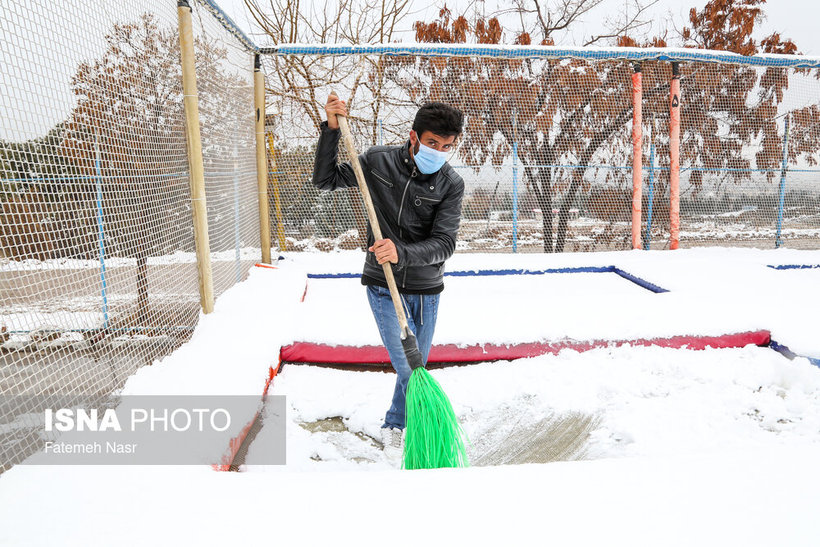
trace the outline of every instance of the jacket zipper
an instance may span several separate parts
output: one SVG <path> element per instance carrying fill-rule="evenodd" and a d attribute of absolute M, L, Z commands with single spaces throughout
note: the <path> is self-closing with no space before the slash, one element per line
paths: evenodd
<path fill-rule="evenodd" d="M 400 237 L 403 237 L 403 230 L 400 222 L 404 203 L 406 195 L 409 185 L 413 178 L 416 174 L 416 167 L 414 166 L 410 176 L 407 181 L 403 192 L 400 204 L 400 208 L 398 213 L 397 222 L 400 232 Z M 406 279 L 407 271 L 406 266 L 402 280 L 402 288 L 406 288 Z"/>
<path fill-rule="evenodd" d="M 436 203 L 438 203 L 442 200 L 421 196 L 416 194 L 415 198 L 416 202 L 416 206 L 420 205 L 422 200 L 425 201 L 435 204 Z"/>
<path fill-rule="evenodd" d="M 414 167 L 412 172 L 410 178 L 408 178 L 403 191 L 401 200 L 400 204 L 400 208 L 398 213 L 397 222 L 401 231 L 401 226 L 400 222 L 403 209 L 404 202 L 409 185 L 412 179 L 416 172 L 415 167 Z"/>
<path fill-rule="evenodd" d="M 378 174 L 379 173 L 374 170 L 371 171 L 375 178 L 376 178 L 386 185 L 391 188 L 393 187 L 393 183 L 387 180 L 383 177 Z"/>

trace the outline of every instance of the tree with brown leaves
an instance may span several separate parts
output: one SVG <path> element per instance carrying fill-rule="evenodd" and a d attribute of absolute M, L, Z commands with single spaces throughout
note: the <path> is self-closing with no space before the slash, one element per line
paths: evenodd
<path fill-rule="evenodd" d="M 526 186 L 535 195 L 543 215 L 544 251 L 561 252 L 565 247 L 570 210 L 582 188 L 601 180 L 631 193 L 625 173 L 610 169 L 601 172 L 591 165 L 627 165 L 631 156 L 630 134 L 632 110 L 630 77 L 634 66 L 622 61 L 589 62 L 584 60 L 442 58 L 431 57 L 415 59 L 393 59 L 388 74 L 402 85 L 415 103 L 434 100 L 455 104 L 468 116 L 459 154 L 469 166 L 500 165 L 510 160 L 514 143 L 524 168 Z M 702 183 L 703 169 L 725 170 L 724 177 L 736 183 L 749 179 L 752 168 L 762 169 L 775 167 L 781 162 L 783 98 L 789 84 L 789 71 L 777 68 L 758 69 L 726 64 L 688 63 L 682 66 L 681 86 L 683 99 L 681 165 L 695 168 L 690 180 L 696 189 Z M 702 11 L 693 10 L 682 36 L 685 46 L 727 50 L 742 53 L 796 53 L 796 45 L 774 33 L 759 42 L 752 37 L 766 0 L 711 0 Z M 660 163 L 669 165 L 668 112 L 670 69 L 669 63 L 643 63 L 644 134 L 653 135 Z M 415 23 L 417 42 L 500 44 L 504 33 L 498 19 L 455 17 L 445 6 L 436 21 Z M 817 161 L 819 110 L 816 103 L 790 112 L 792 122 L 788 158 L 804 157 L 809 163 Z M 541 44 L 550 44 L 554 26 L 546 21 L 571 23 L 577 19 L 539 15 Z M 666 47 L 666 42 L 659 37 L 641 44 L 623 31 L 614 45 L 637 47 Z M 512 43 L 529 45 L 534 37 L 525 27 L 515 37 Z M 666 170 L 658 182 L 661 196 L 669 178 Z M 558 226 L 554 226 L 550 212 L 559 203 Z M 655 207 L 656 218 L 669 214 L 666 207 Z M 759 151 L 753 159 L 745 150 L 759 144 Z M 596 198 L 587 205 L 594 208 L 600 200 Z M 629 246 L 626 237 L 620 245 Z"/>

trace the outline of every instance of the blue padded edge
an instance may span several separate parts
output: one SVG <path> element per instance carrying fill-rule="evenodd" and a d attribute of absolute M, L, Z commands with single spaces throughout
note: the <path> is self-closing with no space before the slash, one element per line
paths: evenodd
<path fill-rule="evenodd" d="M 260 49 L 236 24 L 222 9 L 214 0 L 197 0 L 202 6 L 206 8 L 225 29 L 237 38 L 248 51 L 255 53 L 259 53 Z"/>
<path fill-rule="evenodd" d="M 803 269 L 820 269 L 820 265 L 811 265 L 797 264 L 795 265 L 767 265 L 767 267 L 777 270 L 782 270 Z"/>
<path fill-rule="evenodd" d="M 670 291 L 627 272 L 619 268 L 613 266 L 611 271 L 624 278 L 654 293 L 665 293 Z"/>
<path fill-rule="evenodd" d="M 449 271 L 444 273 L 444 276 L 461 277 L 486 276 L 527 275 L 537 275 L 557 273 L 607 273 L 613 271 L 613 267 L 588 267 L 562 268 L 539 270 L 513 269 L 493 270 L 479 270 Z M 362 274 L 354 273 L 340 273 L 314 274 L 308 273 L 306 277 L 320 279 L 343 278 L 359 278 Z"/>
<path fill-rule="evenodd" d="M 360 278 L 362 274 L 356 273 L 340 273 L 318 274 L 314 274 L 308 273 L 307 276 L 310 279 L 330 279 L 353 278 Z"/>
<path fill-rule="evenodd" d="M 638 285 L 643 288 L 655 293 L 664 293 L 669 291 L 659 286 L 642 279 L 614 266 L 604 267 L 581 267 L 559 268 L 539 270 L 515 269 L 459 271 L 444 272 L 444 276 L 461 277 L 484 276 L 529 275 L 537 275 L 563 273 L 615 273 L 625 279 Z M 340 279 L 361 278 L 361 273 L 328 273 L 322 274 L 308 273 L 307 277 L 311 279 Z"/>
<path fill-rule="evenodd" d="M 610 272 L 612 267 L 572 267 L 568 268 L 559 268 L 539 270 L 513 269 L 491 270 L 483 270 L 461 271 L 445 272 L 445 276 L 467 277 L 472 276 L 487 276 L 510 275 L 536 275 L 560 273 L 603 273 Z"/>
<path fill-rule="evenodd" d="M 815 366 L 820 367 L 820 358 L 816 358 L 803 355 L 796 354 L 786 346 L 772 339 L 770 342 L 769 347 L 775 351 L 783 355 L 787 358 L 791 360 L 797 357 L 802 357 L 808 359 L 811 364 Z"/>
<path fill-rule="evenodd" d="M 311 44 L 291 43 L 261 48 L 259 53 L 278 55 L 354 55 L 363 54 L 449 56 L 462 55 L 478 57 L 489 57 L 513 59 L 530 58 L 549 58 L 553 59 L 576 58 L 596 60 L 613 59 L 632 61 L 656 61 L 686 62 L 691 61 L 735 64 L 749 66 L 761 66 L 807 68 L 820 68 L 820 57 L 774 54 L 762 54 L 746 56 L 724 51 L 685 49 L 621 47 L 617 48 L 568 47 L 558 46 L 487 44 L 433 44 L 401 43 L 379 44 Z"/>

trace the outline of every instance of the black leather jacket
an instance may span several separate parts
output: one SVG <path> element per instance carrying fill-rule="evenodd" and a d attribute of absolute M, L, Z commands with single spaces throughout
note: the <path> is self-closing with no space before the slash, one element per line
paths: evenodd
<path fill-rule="evenodd" d="M 447 163 L 436 173 L 425 175 L 418 171 L 409 153 L 409 142 L 399 146 L 373 146 L 359 157 L 372 198 L 383 237 L 392 240 L 397 248 L 398 262 L 393 268 L 399 292 L 439 292 L 443 287 L 444 261 L 454 253 L 459 225 L 464 187 L 463 179 Z M 315 159 L 313 183 L 321 190 L 358 186 L 350 163 L 337 164 L 340 131 L 330 129 L 323 121 Z M 386 286 L 383 270 L 372 253 L 367 253 L 363 275 L 378 281 L 380 285 Z M 368 223 L 368 246 L 372 245 L 374 237 Z"/>

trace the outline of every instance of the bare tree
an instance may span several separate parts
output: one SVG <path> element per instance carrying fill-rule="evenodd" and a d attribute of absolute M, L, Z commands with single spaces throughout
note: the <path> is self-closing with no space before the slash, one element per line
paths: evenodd
<path fill-rule="evenodd" d="M 395 134 L 406 133 L 406 120 L 398 121 L 396 126 L 379 122 L 385 118 L 385 110 L 389 109 L 391 99 L 384 76 L 383 60 L 379 57 L 346 58 L 331 56 L 302 56 L 269 56 L 265 58 L 267 86 L 266 103 L 277 116 L 276 137 L 282 155 L 294 157 L 303 153 L 294 154 L 296 148 L 310 145 L 305 142 L 292 142 L 292 135 L 318 135 L 320 124 L 324 118 L 323 105 L 330 91 L 335 91 L 347 101 L 351 124 L 361 148 L 380 142 L 380 130 Z M 380 0 L 376 2 L 361 0 L 324 1 L 315 3 L 296 0 L 270 0 L 264 4 L 258 0 L 244 0 L 254 19 L 273 44 L 300 42 L 307 43 L 335 43 L 362 44 L 393 41 L 400 23 L 407 14 L 409 0 Z M 359 233 L 360 246 L 366 245 L 366 218 L 355 188 L 348 193 Z M 306 179 L 280 180 L 282 195 L 303 195 Z"/>
<path fill-rule="evenodd" d="M 516 27 L 509 29 L 516 35 L 527 34 L 533 42 L 552 46 L 561 33 L 577 29 L 584 18 L 592 15 L 593 10 L 600 10 L 606 7 L 607 0 L 559 0 L 555 1 L 535 0 L 514 0 L 511 5 L 488 15 L 503 21 L 510 15 L 519 23 Z M 657 4 L 660 0 L 630 0 L 623 8 L 605 16 L 601 22 L 603 31 L 599 34 L 582 35 L 575 43 L 582 46 L 596 45 L 626 35 L 632 35 L 647 28 L 651 23 L 647 16 L 647 10 Z"/>
<path fill-rule="evenodd" d="M 266 59 L 267 79 L 266 102 L 283 116 L 293 117 L 288 121 L 293 124 L 299 114 L 303 115 L 317 132 L 322 119 L 325 96 L 318 96 L 316 91 L 333 89 L 345 94 L 351 114 L 350 120 L 360 131 L 366 127 L 373 141 L 377 140 L 377 124 L 385 99 L 382 91 L 384 87 L 378 60 L 373 58 L 353 59 L 304 55 L 300 56 L 272 56 Z M 258 0 L 244 0 L 254 19 L 273 44 L 291 43 L 350 44 L 386 43 L 394 41 L 399 25 L 408 12 L 409 0 L 383 0 L 376 2 L 357 0 L 326 1 L 321 3 L 305 2 L 298 0 L 270 0 L 264 4 Z M 294 104 L 302 112 L 291 112 Z"/>
<path fill-rule="evenodd" d="M 107 47 L 99 58 L 81 62 L 71 83 L 77 102 L 65 125 L 60 150 L 68 164 L 88 181 L 99 179 L 105 182 L 103 208 L 106 212 L 105 247 L 111 255 L 137 258 L 137 322 L 144 325 L 149 321 L 147 260 L 153 254 L 170 252 L 193 244 L 192 230 L 180 233 L 179 226 L 190 225 L 190 214 L 184 192 L 187 167 L 182 97 L 181 74 L 178 31 L 172 27 L 163 28 L 152 14 L 146 13 L 138 21 L 115 24 L 106 38 Z M 221 136 L 247 115 L 242 106 L 226 93 L 206 92 L 201 94 L 202 146 L 212 156 L 227 155 L 229 151 Z M 229 90 L 244 84 L 238 75 L 227 72 L 222 63 L 227 50 L 204 38 L 197 38 L 197 71 L 208 76 L 210 89 Z M 93 182 L 86 182 L 85 195 L 94 195 Z"/>

